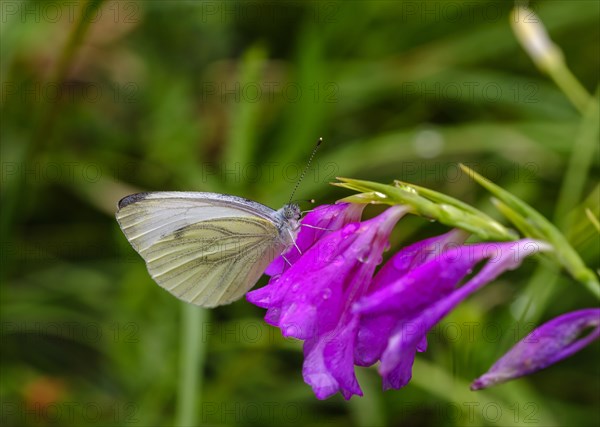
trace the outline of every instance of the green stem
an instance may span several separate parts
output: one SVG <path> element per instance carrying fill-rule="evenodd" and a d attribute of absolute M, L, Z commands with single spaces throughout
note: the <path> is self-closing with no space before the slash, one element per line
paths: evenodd
<path fill-rule="evenodd" d="M 376 376 L 374 371 L 365 369 L 357 369 L 356 375 L 364 394 L 360 399 L 353 398 L 349 402 L 349 409 L 355 425 L 359 427 L 371 427 L 384 426 L 388 424 L 385 417 L 384 404 L 381 398 L 381 394 L 379 390 L 379 380 Z"/>
<path fill-rule="evenodd" d="M 592 98 L 585 88 L 581 84 L 569 69 L 564 61 L 556 61 L 552 66 L 545 70 L 548 74 L 576 108 L 584 115 L 588 109 L 588 106 Z"/>
<path fill-rule="evenodd" d="M 180 373 L 176 420 L 176 425 L 183 427 L 193 426 L 197 425 L 197 413 L 196 406 L 201 396 L 201 389 L 203 376 L 203 372 L 202 368 L 204 364 L 205 352 L 205 348 L 201 339 L 201 325 L 206 322 L 208 315 L 207 310 L 201 308 L 190 304 L 182 304 L 181 340 Z"/>
<path fill-rule="evenodd" d="M 600 283 L 596 274 L 588 268 L 563 234 L 547 219 L 532 207 L 512 194 L 462 164 L 462 169 L 477 182 L 485 188 L 496 197 L 493 201 L 497 208 L 526 236 L 544 240 L 553 246 L 556 260 L 564 266 L 574 278 L 582 283 L 593 293 L 596 298 L 600 299 Z"/>
<path fill-rule="evenodd" d="M 510 410 L 511 402 L 528 401 L 540 401 L 532 399 L 539 397 L 528 391 L 519 394 L 515 401 L 515 391 L 520 389 L 514 385 L 504 386 L 512 389 L 512 395 L 499 389 L 493 391 L 485 390 L 474 393 L 469 390 L 469 384 L 460 379 L 457 375 L 446 371 L 441 366 L 417 357 L 413 365 L 413 375 L 411 381 L 411 386 L 417 387 L 440 399 L 454 403 L 454 406 L 465 422 L 458 423 L 454 425 L 501 425 L 505 426 L 530 425 L 526 417 L 515 417 L 514 412 Z M 544 426 L 559 425 L 550 409 L 539 413 L 539 424 Z M 497 416 L 492 423 L 485 419 L 486 412 L 479 410 L 492 405 L 498 408 Z M 406 404 L 411 402 L 404 401 L 397 404 Z"/>
<path fill-rule="evenodd" d="M 64 47 L 61 52 L 58 64 L 49 81 L 59 85 L 64 82 L 76 51 L 87 32 L 91 23 L 90 18 L 102 4 L 103 0 L 92 0 L 81 3 L 81 14 L 74 26 Z M 39 145 L 50 140 L 53 126 L 58 110 L 52 103 L 45 102 L 37 113 L 36 123 L 30 139 L 24 148 L 20 161 L 24 163 L 30 161 Z M 20 199 L 24 193 L 25 184 L 23 174 L 19 174 L 11 185 L 7 188 L 3 197 L 3 213 L 0 223 L 0 234 L 7 240 L 11 230 L 11 225 L 18 207 Z"/>
<path fill-rule="evenodd" d="M 575 139 L 570 159 L 561 187 L 555 214 L 555 221 L 560 228 L 564 230 L 566 223 L 566 216 L 571 208 L 580 200 L 590 167 L 594 157 L 594 153 L 597 149 L 598 135 L 600 131 L 599 108 L 598 98 L 593 98 L 593 102 L 589 102 L 583 117 L 579 131 Z"/>
<path fill-rule="evenodd" d="M 91 24 L 90 17 L 94 16 L 104 0 L 91 0 L 81 3 L 81 13 L 80 18 L 72 30 L 65 46 L 62 50 L 56 67 L 50 81 L 58 85 L 62 84 L 65 80 L 74 57 L 77 50 L 88 31 Z M 36 127 L 28 148 L 29 153 L 33 152 L 36 145 L 49 140 L 49 135 L 58 110 L 52 103 L 46 102 L 43 110 L 40 115 L 40 119 Z"/>

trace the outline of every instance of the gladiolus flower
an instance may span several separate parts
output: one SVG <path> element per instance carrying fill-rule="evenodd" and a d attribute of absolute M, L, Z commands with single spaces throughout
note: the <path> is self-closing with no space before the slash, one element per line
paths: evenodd
<path fill-rule="evenodd" d="M 508 269 L 516 268 L 525 257 L 547 247 L 541 243 L 527 239 L 515 242 L 461 245 L 467 236 L 465 232 L 457 230 L 409 246 L 390 259 L 373 278 L 374 272 L 388 246 L 389 235 L 397 222 L 409 209 L 402 206 L 392 206 L 375 218 L 358 223 L 363 208 L 352 205 L 336 205 L 317 208 L 303 219 L 302 224 L 313 228 L 302 228 L 297 241 L 301 254 L 295 247 L 272 263 L 266 272 L 272 276 L 266 287 L 247 293 L 247 300 L 268 310 L 264 320 L 281 329 L 283 335 L 305 340 L 303 376 L 318 398 L 324 399 L 340 391 L 346 399 L 362 393 L 354 372 L 354 365 L 369 366 L 381 359 L 380 372 L 384 379 L 384 388 L 399 388 L 409 383 L 415 351 L 424 351 L 426 347 L 426 333 L 461 301 Z M 488 260 L 478 273 L 462 286 L 458 286 L 477 264 L 484 260 Z"/>
<path fill-rule="evenodd" d="M 511 23 L 514 32 L 523 47 L 536 63 L 541 70 L 546 71 L 563 62 L 563 56 L 561 51 L 551 40 L 543 24 L 538 16 L 531 10 L 525 7 L 516 7 L 511 14 Z"/>
<path fill-rule="evenodd" d="M 523 376 L 534 373 L 570 356 L 579 351 L 600 337 L 600 308 L 581 310 L 564 314 L 540 326 L 519 342 L 492 366 L 488 372 L 473 382 L 471 386 L 471 390 L 479 390 Z M 587 335 L 581 336 L 584 332 L 592 328 Z"/>
<path fill-rule="evenodd" d="M 305 381 L 312 386 L 318 398 L 324 399 L 340 390 L 347 400 L 353 394 L 362 394 L 354 373 L 353 354 L 353 343 L 359 321 L 351 312 L 351 305 L 366 293 L 377 265 L 381 263 L 383 251 L 389 246 L 388 238 L 395 224 L 407 211 L 406 207 L 394 206 L 375 218 L 359 223 L 351 223 L 336 231 L 328 234 L 319 240 L 276 280 L 261 289 L 248 293 L 247 300 L 268 310 L 265 321 L 282 329 L 283 335 L 306 340 L 304 345 L 305 359 L 303 374 Z M 323 222 L 315 221 L 320 228 Z"/>
<path fill-rule="evenodd" d="M 338 230 L 349 223 L 361 221 L 360 220 L 365 204 L 360 204 L 341 203 L 332 205 L 324 205 L 317 207 L 306 215 L 301 222 L 302 230 L 298 235 L 294 245 L 289 248 L 283 255 L 276 258 L 265 270 L 265 274 L 275 277 L 281 274 L 297 261 L 303 253 L 307 251 L 314 243 L 330 232 Z"/>
<path fill-rule="evenodd" d="M 426 349 L 426 334 L 458 304 L 471 294 L 493 280 L 504 271 L 518 267 L 525 257 L 547 247 L 541 243 L 528 239 L 515 242 L 503 243 L 486 243 L 461 246 L 449 249 L 408 271 L 402 268 L 384 266 L 381 270 L 395 268 L 398 276 L 388 272 L 389 281 L 361 300 L 354 307 L 355 312 L 361 315 L 361 322 L 363 327 L 359 333 L 367 337 L 375 337 L 381 333 L 380 326 L 375 319 L 387 316 L 386 325 L 390 332 L 386 335 L 387 341 L 384 349 L 379 337 L 373 341 L 373 348 L 382 351 L 365 357 L 361 353 L 355 356 L 360 362 L 371 363 L 378 358 L 382 361 L 379 370 L 384 380 L 384 388 L 402 388 L 410 381 L 415 353 Z M 478 273 L 462 286 L 458 287 L 459 283 L 468 275 L 477 264 L 486 259 L 488 260 Z M 358 349 L 369 347 L 368 339 L 360 336 Z"/>

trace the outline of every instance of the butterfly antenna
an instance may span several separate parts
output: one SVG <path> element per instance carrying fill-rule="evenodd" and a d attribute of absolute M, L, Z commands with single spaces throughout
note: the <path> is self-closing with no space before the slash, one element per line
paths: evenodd
<path fill-rule="evenodd" d="M 291 203 L 296 192 L 300 184 L 304 178 L 313 159 L 316 153 L 320 146 L 323 142 L 323 138 L 321 137 L 320 137 L 310 156 L 306 166 L 296 184 L 294 188 L 290 197 L 289 203 Z"/>

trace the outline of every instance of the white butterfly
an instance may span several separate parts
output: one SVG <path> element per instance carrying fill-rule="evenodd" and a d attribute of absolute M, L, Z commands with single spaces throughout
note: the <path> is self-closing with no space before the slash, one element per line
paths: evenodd
<path fill-rule="evenodd" d="M 294 243 L 300 225 L 299 221 L 301 214 L 298 205 L 289 203 L 277 211 L 259 203 L 239 197 L 221 194 L 196 192 L 151 192 L 130 195 L 119 201 L 116 218 L 127 239 L 146 262 L 149 273 L 158 284 L 181 300 L 205 307 L 212 307 L 230 303 L 242 297 L 258 280 L 271 261 Z"/>

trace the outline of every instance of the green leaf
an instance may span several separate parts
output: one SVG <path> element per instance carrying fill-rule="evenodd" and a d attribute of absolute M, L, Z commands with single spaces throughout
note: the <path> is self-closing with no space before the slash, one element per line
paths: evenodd
<path fill-rule="evenodd" d="M 518 238 L 517 234 L 503 226 L 488 216 L 474 208 L 443 194 L 417 186 L 396 181 L 394 186 L 374 182 L 343 178 L 337 178 L 342 182 L 332 184 L 341 187 L 350 189 L 361 193 L 342 199 L 345 201 L 359 203 L 379 203 L 393 205 L 401 204 L 409 207 L 411 213 L 436 220 L 446 225 L 463 229 L 476 235 L 485 240 L 514 240 Z"/>
<path fill-rule="evenodd" d="M 462 169 L 481 185 L 500 200 L 502 204 L 495 202 L 500 211 L 526 236 L 538 239 L 542 239 L 554 246 L 554 254 L 557 259 L 574 278 L 584 284 L 596 297 L 600 297 L 600 284 L 594 272 L 587 268 L 580 257 L 560 231 L 542 215 L 523 201 L 485 178 L 466 166 L 461 165 Z"/>
<path fill-rule="evenodd" d="M 518 234 L 508 229 L 493 219 L 477 209 L 465 203 L 446 195 L 424 187 L 418 186 L 413 184 L 403 183 L 400 181 L 396 181 L 397 185 L 401 184 L 415 190 L 420 194 L 437 203 L 441 206 L 447 205 L 452 206 L 470 214 L 477 218 L 480 218 L 487 226 L 495 228 L 499 234 L 506 236 L 505 240 L 514 240 L 519 238 Z"/>

